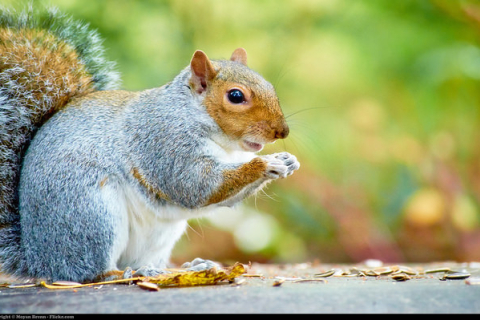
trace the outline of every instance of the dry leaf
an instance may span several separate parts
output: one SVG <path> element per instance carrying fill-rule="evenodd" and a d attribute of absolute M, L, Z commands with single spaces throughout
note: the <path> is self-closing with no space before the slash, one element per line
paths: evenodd
<path fill-rule="evenodd" d="M 202 271 L 192 271 L 174 272 L 167 274 L 161 274 L 155 277 L 137 277 L 126 279 L 120 279 L 111 281 L 97 282 L 82 284 L 71 283 L 61 282 L 58 284 L 47 284 L 41 281 L 41 285 L 50 289 L 69 289 L 76 288 L 109 284 L 127 283 L 133 281 L 139 281 L 144 283 L 140 286 L 145 289 L 148 286 L 153 287 L 146 283 L 154 284 L 158 286 L 187 286 L 208 285 L 212 285 L 222 281 L 226 281 L 233 282 L 236 277 L 241 275 L 246 272 L 245 268 L 242 264 L 237 262 L 233 266 L 224 268 L 213 268 Z"/>
<path fill-rule="evenodd" d="M 237 262 L 233 266 L 225 268 L 213 268 L 202 271 L 188 271 L 165 274 L 161 274 L 155 277 L 148 278 L 148 282 L 156 283 L 160 286 L 187 286 L 208 285 L 212 285 L 224 280 L 231 282 L 238 276 L 239 276 L 246 272 L 243 264 Z"/>

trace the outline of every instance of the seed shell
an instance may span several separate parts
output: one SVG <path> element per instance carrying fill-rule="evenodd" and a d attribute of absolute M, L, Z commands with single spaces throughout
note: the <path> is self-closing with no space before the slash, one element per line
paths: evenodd
<path fill-rule="evenodd" d="M 441 280 L 445 280 L 449 279 L 453 280 L 460 279 L 465 279 L 471 276 L 469 275 L 471 274 L 464 272 L 449 272 L 451 273 L 446 273 L 441 279 Z"/>
<path fill-rule="evenodd" d="M 372 271 L 378 273 L 380 275 L 386 275 L 392 273 L 394 271 L 393 268 L 389 267 L 380 267 L 372 269 Z"/>
<path fill-rule="evenodd" d="M 408 275 L 417 275 L 418 273 L 415 269 L 405 266 L 399 266 L 399 268 L 397 272 L 402 273 L 404 273 Z"/>
<path fill-rule="evenodd" d="M 160 290 L 157 284 L 148 282 L 137 282 L 137 286 L 138 286 L 142 289 L 150 291 L 158 291 Z"/>
<path fill-rule="evenodd" d="M 336 271 L 335 269 L 331 269 L 329 270 L 321 273 L 315 274 L 314 273 L 314 277 L 329 277 L 333 275 Z"/>
<path fill-rule="evenodd" d="M 323 279 L 324 278 L 321 278 L 317 279 L 302 279 L 294 280 L 293 283 L 308 282 L 316 282 L 327 283 L 327 280 Z"/>
<path fill-rule="evenodd" d="M 281 286 L 285 281 L 285 279 L 280 278 L 278 279 L 277 279 L 273 282 L 273 286 L 276 287 Z"/>
<path fill-rule="evenodd" d="M 451 269 L 447 267 L 443 267 L 445 268 L 437 268 L 426 270 L 425 269 L 425 274 L 434 273 L 444 272 L 448 272 L 452 270 Z"/>
<path fill-rule="evenodd" d="M 21 283 L 17 284 L 12 284 L 8 285 L 8 288 L 21 288 L 34 287 L 38 284 L 34 283 Z"/>
<path fill-rule="evenodd" d="M 57 282 L 53 282 L 52 285 L 65 286 L 81 286 L 82 284 L 77 282 L 69 281 L 55 281 Z"/>
<path fill-rule="evenodd" d="M 390 276 L 393 280 L 400 281 L 404 281 L 409 280 L 411 279 L 409 275 L 405 273 L 395 273 Z"/>

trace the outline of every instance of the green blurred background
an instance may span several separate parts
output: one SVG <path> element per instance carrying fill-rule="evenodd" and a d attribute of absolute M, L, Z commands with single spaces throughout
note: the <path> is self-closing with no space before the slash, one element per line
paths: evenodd
<path fill-rule="evenodd" d="M 300 170 L 287 179 L 272 183 L 266 191 L 235 209 L 226 209 L 209 217 L 190 221 L 191 226 L 174 251 L 173 261 L 180 263 L 198 256 L 227 263 L 234 261 L 279 262 L 355 262 L 376 258 L 386 262 L 416 262 L 446 260 L 480 261 L 480 2 L 447 0 L 187 0 L 161 1 L 88 0 L 34 1 L 35 5 L 54 5 L 77 18 L 88 22 L 103 36 L 108 58 L 116 61 L 126 90 L 140 90 L 165 84 L 187 65 L 194 51 L 200 49 L 213 59 L 228 58 L 235 48 L 244 47 L 249 55 L 249 66 L 275 85 L 291 129 L 290 138 L 267 148 L 264 152 L 287 151 L 296 155 L 302 165 Z M 1 0 L 16 7 L 21 1 Z"/>

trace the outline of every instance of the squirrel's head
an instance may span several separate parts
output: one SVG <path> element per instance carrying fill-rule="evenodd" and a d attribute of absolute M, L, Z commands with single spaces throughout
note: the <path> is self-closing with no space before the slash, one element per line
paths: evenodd
<path fill-rule="evenodd" d="M 261 76 L 247 67 L 247 53 L 242 47 L 234 51 L 229 61 L 211 61 L 204 52 L 199 50 L 195 52 L 191 61 L 191 74 L 190 85 L 195 94 L 204 95 L 203 103 L 207 111 L 227 136 L 245 151 L 256 152 L 260 151 L 266 143 L 270 143 L 287 137 L 289 129 L 279 103 L 274 87 Z"/>

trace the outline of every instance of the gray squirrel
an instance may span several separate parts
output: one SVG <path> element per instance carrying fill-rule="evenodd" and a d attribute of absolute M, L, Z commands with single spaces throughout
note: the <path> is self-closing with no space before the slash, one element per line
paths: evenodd
<path fill-rule="evenodd" d="M 18 13 L 0 8 L 0 261 L 3 271 L 17 276 L 85 282 L 99 277 L 118 274 L 130 268 L 149 275 L 164 272 L 174 245 L 184 232 L 188 219 L 198 217 L 220 206 L 231 206 L 262 189 L 271 180 L 287 177 L 300 167 L 296 157 L 286 152 L 267 155 L 255 155 L 267 144 L 287 137 L 289 130 L 273 86 L 258 74 L 247 67 L 247 55 L 243 48 L 236 49 L 229 60 L 210 60 L 204 52 L 196 50 L 189 65 L 164 86 L 139 92 L 118 90 L 119 78 L 112 63 L 106 61 L 97 32 L 54 9 L 39 13 L 31 9 Z"/>

